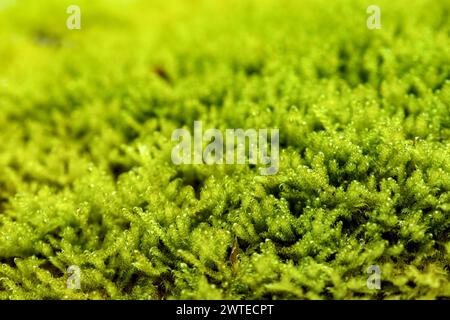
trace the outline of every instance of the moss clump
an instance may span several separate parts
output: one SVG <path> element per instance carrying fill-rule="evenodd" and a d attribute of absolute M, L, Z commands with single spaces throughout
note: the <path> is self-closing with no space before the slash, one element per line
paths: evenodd
<path fill-rule="evenodd" d="M 269 299 L 450 298 L 450 235 L 450 1 L 377 1 L 382 11 L 382 30 L 366 29 L 366 3 L 353 1 L 286 1 L 282 0 L 180 1 L 76 1 L 82 11 L 81 31 L 66 29 L 66 8 L 75 1 L 24 1 L 0 9 L 0 299 Z M 195 119 L 212 128 L 280 128 L 280 168 L 275 176 L 260 176 L 257 169 L 247 165 L 173 165 L 170 159 L 172 130 L 182 127 L 191 128 Z M 382 290 L 368 290 L 366 269 L 372 264 L 381 267 Z M 68 266 L 80 266 L 81 290 L 67 288 Z"/>

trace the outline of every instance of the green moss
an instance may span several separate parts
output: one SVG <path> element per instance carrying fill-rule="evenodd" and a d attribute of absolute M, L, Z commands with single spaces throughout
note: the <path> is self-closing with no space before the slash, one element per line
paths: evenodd
<path fill-rule="evenodd" d="M 228 1 L 95 1 L 22 1 L 10 7 L 0 7 L 0 299 L 375 299 L 450 298 L 450 3 L 446 1 L 380 1 L 382 30 L 367 30 L 367 2 L 343 1 L 232 0 Z M 275 176 L 260 176 L 257 168 L 245 165 L 172 165 L 171 158 L 171 131 L 182 126 L 191 129 L 194 120 L 202 120 L 205 128 L 280 128 L 280 168 Z M 81 31 L 66 29 L 66 7 L 75 2 L 82 8 Z M 381 268 L 382 290 L 368 290 L 366 283 L 370 264 Z M 81 290 L 67 288 L 67 267 L 74 265 L 81 267 Z"/>

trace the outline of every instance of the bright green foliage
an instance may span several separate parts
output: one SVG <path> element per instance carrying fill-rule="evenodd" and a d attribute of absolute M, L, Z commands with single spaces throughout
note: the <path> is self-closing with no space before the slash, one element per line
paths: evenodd
<path fill-rule="evenodd" d="M 450 2 L 445 0 L 379 1 L 382 30 L 368 30 L 366 9 L 373 1 L 201 0 L 130 1 L 18 0 L 16 5 L 6 6 L 10 1 L 0 1 L 0 298 L 7 299 L 418 299 L 450 298 Z M 275 176 L 260 176 L 258 168 L 247 165 L 173 165 L 170 156 L 174 144 L 169 140 L 174 129 L 184 127 L 192 130 L 194 120 L 201 120 L 208 128 L 280 128 L 280 171 Z M 66 7 L 77 3 L 81 9 L 81 30 L 66 29 Z M 377 265 L 381 268 L 382 290 L 369 290 L 366 285 L 368 266 Z M 81 290 L 67 289 L 67 266 L 78 265 L 81 271 Z M 236 260 L 230 257 L 233 247 L 237 252 Z"/>

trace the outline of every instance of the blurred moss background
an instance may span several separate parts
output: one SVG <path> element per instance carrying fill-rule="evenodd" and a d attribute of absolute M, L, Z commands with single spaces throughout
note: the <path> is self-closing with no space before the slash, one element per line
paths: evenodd
<path fill-rule="evenodd" d="M 442 0 L 390 1 L 188 0 L 143 1 L 133 0 L 66 1 L 62 0 L 0 0 L 0 298 L 7 299 L 374 299 L 450 298 L 450 216 L 450 2 Z M 200 120 L 209 128 L 280 128 L 282 153 L 279 174 L 262 178 L 251 166 L 174 166 L 170 160 L 172 130 L 183 126 L 192 130 L 193 120 Z M 379 265 L 382 272 L 382 290 L 369 290 L 366 286 L 368 266 Z M 81 7 L 81 30 L 68 30 L 66 8 L 73 3 Z M 368 30 L 366 8 L 373 3 L 381 7 L 381 30 Z M 67 266 L 78 265 L 81 271 L 81 290 L 67 289 Z M 237 259 L 230 259 L 232 248 L 238 248 Z"/>

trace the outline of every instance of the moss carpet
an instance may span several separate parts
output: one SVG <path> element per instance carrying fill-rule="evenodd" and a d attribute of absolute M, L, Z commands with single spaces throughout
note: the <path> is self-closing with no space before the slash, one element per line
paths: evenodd
<path fill-rule="evenodd" d="M 156 1 L 0 0 L 0 299 L 450 299 L 450 2 L 443 0 L 354 1 L 222 0 Z M 210 128 L 278 128 L 280 133 L 280 164 L 276 175 L 262 176 L 253 165 L 176 165 L 171 162 L 172 132 L 178 128 L 192 129 L 195 120 Z M 68 30 L 66 8 L 73 3 L 81 8 L 81 30 Z M 381 8 L 381 30 L 368 30 L 366 8 L 373 3 Z M 381 270 L 381 290 L 367 288 L 368 268 L 373 265 Z M 80 289 L 68 287 L 70 266 L 79 267 Z"/>

